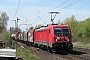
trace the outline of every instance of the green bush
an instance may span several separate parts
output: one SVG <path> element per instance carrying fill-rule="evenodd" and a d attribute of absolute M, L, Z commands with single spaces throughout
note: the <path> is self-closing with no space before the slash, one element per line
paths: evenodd
<path fill-rule="evenodd" d="M 11 36 L 10 38 L 10 34 L 11 33 L 7 32 L 1 35 L 1 39 L 5 44 L 5 46 L 10 47 L 11 47 L 12 41 Z"/>

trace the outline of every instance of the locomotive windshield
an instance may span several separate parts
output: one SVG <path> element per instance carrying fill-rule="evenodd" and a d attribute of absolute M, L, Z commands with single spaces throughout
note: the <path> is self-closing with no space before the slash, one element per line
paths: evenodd
<path fill-rule="evenodd" d="M 54 34 L 58 36 L 65 36 L 69 35 L 69 29 L 67 28 L 54 28 Z"/>

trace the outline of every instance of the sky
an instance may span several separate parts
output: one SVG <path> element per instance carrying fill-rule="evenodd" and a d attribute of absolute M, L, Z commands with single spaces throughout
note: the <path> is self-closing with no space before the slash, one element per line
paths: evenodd
<path fill-rule="evenodd" d="M 2 12 L 6 12 L 9 17 L 8 26 L 7 24 L 7 29 L 9 29 L 11 27 L 15 27 L 15 21 L 11 21 L 14 20 L 18 19 L 17 18 L 17 16 L 20 20 L 18 22 L 19 27 L 18 25 L 18 27 L 22 29 L 20 30 L 25 30 L 29 28 L 31 26 L 35 26 L 39 24 L 41 24 L 45 25 L 51 23 L 51 16 L 49 12 L 59 12 L 59 14 L 57 14 L 54 20 L 54 22 L 57 22 L 59 20 L 62 22 L 67 18 L 71 17 L 73 15 L 75 16 L 76 20 L 80 21 L 85 20 L 85 19 L 90 17 L 90 6 L 89 8 L 90 4 L 90 0 L 0 0 L 0 11 Z M 54 13 L 53 16 L 54 18 Z M 25 25 L 26 24 L 28 25 Z"/>

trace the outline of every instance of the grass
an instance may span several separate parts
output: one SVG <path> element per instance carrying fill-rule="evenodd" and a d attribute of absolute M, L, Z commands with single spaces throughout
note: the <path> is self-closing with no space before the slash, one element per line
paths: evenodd
<path fill-rule="evenodd" d="M 90 46 L 72 46 L 75 48 L 79 48 L 90 49 Z"/>
<path fill-rule="evenodd" d="M 78 40 L 80 41 L 80 42 L 88 44 L 89 42 L 90 44 L 90 38 L 82 38 Z"/>
<path fill-rule="evenodd" d="M 17 51 L 17 57 L 22 58 L 24 59 L 22 60 L 42 60 L 40 58 L 32 54 L 29 50 L 18 48 Z"/>
<path fill-rule="evenodd" d="M 75 37 L 71 40 L 73 40 L 73 42 L 81 42 L 86 44 L 90 43 L 90 37 L 86 38 L 88 37 Z"/>
<path fill-rule="evenodd" d="M 86 38 L 87 37 L 75 37 L 74 39 L 73 37 L 73 42 L 81 42 L 76 45 L 74 45 L 75 48 L 79 48 L 90 49 L 90 48 L 89 44 L 90 46 L 90 37 Z M 88 43 L 89 45 L 87 45 Z M 78 39 L 75 39 L 76 38 Z"/>

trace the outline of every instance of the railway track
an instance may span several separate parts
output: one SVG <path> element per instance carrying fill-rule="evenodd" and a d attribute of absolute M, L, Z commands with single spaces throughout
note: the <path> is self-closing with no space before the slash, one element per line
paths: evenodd
<path fill-rule="evenodd" d="M 37 50 L 37 48 L 33 47 L 29 46 L 31 47 L 24 45 L 26 44 L 22 44 L 25 48 L 26 49 L 30 50 L 31 52 L 39 57 L 43 60 L 48 60 L 46 59 L 51 60 L 90 60 L 90 51 L 88 50 L 78 49 L 80 48 L 76 49 L 75 49 L 67 53 L 50 53 L 50 52 L 46 50 L 46 51 L 41 49 Z M 21 43 L 20 44 L 21 46 Z"/>
<path fill-rule="evenodd" d="M 63 53 L 63 55 L 61 54 L 56 53 L 58 54 L 55 55 L 60 56 L 68 60 L 90 60 L 90 56 L 79 55 L 74 53 L 75 54 L 67 53 Z"/>

